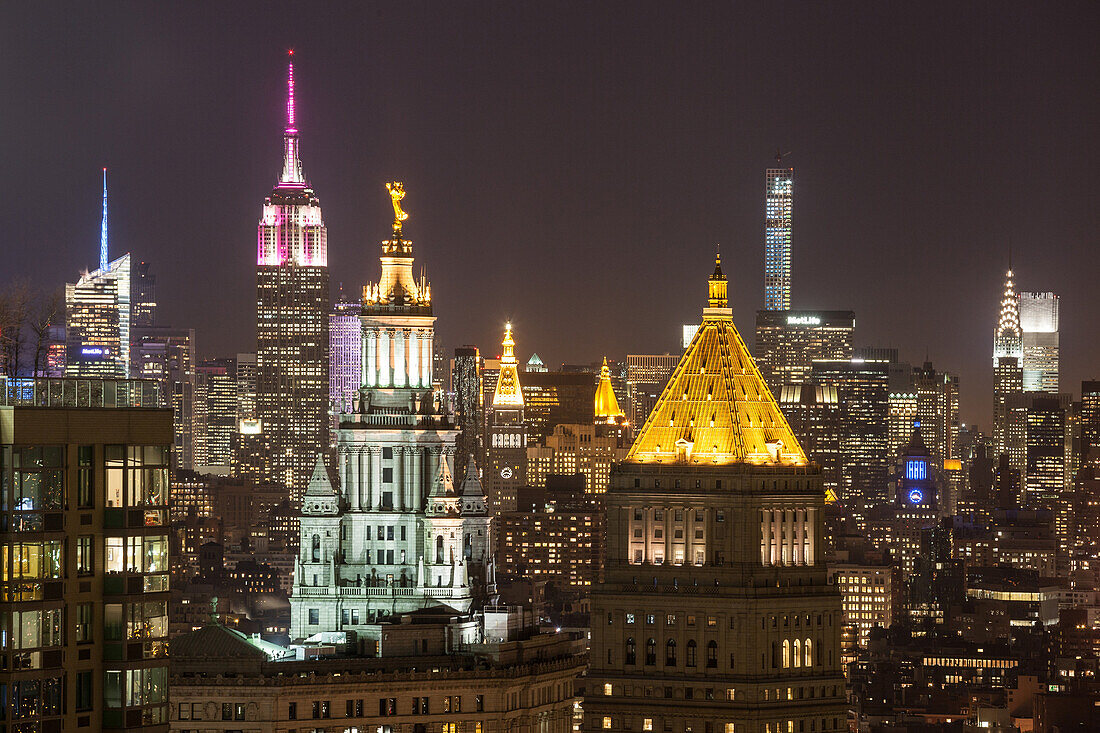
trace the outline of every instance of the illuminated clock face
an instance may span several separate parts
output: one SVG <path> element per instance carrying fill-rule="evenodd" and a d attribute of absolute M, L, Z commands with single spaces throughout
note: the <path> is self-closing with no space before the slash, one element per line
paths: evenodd
<path fill-rule="evenodd" d="M 513 468 L 505 466 L 500 470 L 500 474 L 501 478 L 506 480 L 512 478 L 513 474 Z"/>
<path fill-rule="evenodd" d="M 918 504 L 922 503 L 924 498 L 923 493 L 920 489 L 915 488 L 910 490 L 908 497 L 910 503 L 914 504 Z"/>

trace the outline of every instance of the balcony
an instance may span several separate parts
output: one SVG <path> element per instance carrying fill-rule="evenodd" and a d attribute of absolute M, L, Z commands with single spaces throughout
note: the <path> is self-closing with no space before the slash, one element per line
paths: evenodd
<path fill-rule="evenodd" d="M 293 595 L 303 597 L 383 598 L 410 598 L 418 596 L 425 596 L 429 598 L 445 599 L 469 596 L 469 588 L 462 587 L 458 588 L 431 586 L 420 588 L 413 586 L 405 586 L 353 587 L 345 586 L 333 588 L 326 586 L 299 586 L 294 588 Z"/>
<path fill-rule="evenodd" d="M 26 378 L 0 376 L 0 406 L 72 408 L 138 408 L 155 409 L 167 407 L 161 382 L 155 380 L 143 379 Z"/>

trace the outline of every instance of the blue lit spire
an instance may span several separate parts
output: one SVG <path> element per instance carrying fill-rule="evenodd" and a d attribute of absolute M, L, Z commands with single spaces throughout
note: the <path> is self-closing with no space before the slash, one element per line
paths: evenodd
<path fill-rule="evenodd" d="M 107 208 L 108 204 L 107 193 L 106 168 L 103 168 L 102 218 L 101 225 L 100 260 L 100 270 L 106 271 L 108 265 L 108 245 L 107 222 Z"/>

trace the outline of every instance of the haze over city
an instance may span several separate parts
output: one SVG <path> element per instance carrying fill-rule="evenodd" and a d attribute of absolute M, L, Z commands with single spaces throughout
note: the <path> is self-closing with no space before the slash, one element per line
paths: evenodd
<path fill-rule="evenodd" d="M 1020 290 L 1051 290 L 1062 296 L 1062 383 L 1074 393 L 1100 356 L 1088 324 L 1100 301 L 1093 284 L 1098 218 L 1092 172 L 1099 162 L 1097 12 L 1093 4 L 966 6 L 950 3 L 914 6 L 761 4 L 684 8 L 663 4 L 418 4 L 307 8 L 293 3 L 234 3 L 228 6 L 112 4 L 8 7 L 0 34 L 2 167 L 19 192 L 0 203 L 6 227 L 4 281 L 24 276 L 41 288 L 56 287 L 96 261 L 101 167 L 110 169 L 112 255 L 128 251 L 154 267 L 164 322 L 196 328 L 198 353 L 209 356 L 251 349 L 254 342 L 254 242 L 260 200 L 278 174 L 285 51 L 296 49 L 303 168 L 322 203 L 329 228 L 332 285 L 354 293 L 369 278 L 390 217 L 384 181 L 406 181 L 408 230 L 442 305 L 438 340 L 448 348 L 474 342 L 491 353 L 505 319 L 515 323 L 520 354 L 537 351 L 548 364 L 675 350 L 679 324 L 697 320 L 698 280 L 720 242 L 736 321 L 748 340 L 763 296 L 763 172 L 779 148 L 795 171 L 792 307 L 856 311 L 856 345 L 896 346 L 908 362 L 931 361 L 961 375 L 962 421 L 990 428 L 990 336 L 1010 249 Z"/>

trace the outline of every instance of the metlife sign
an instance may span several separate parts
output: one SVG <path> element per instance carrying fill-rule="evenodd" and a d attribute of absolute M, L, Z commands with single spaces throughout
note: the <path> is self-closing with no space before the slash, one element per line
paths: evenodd
<path fill-rule="evenodd" d="M 788 325 L 810 325 L 814 326 L 822 324 L 820 316 L 805 315 L 788 315 L 786 321 Z"/>

